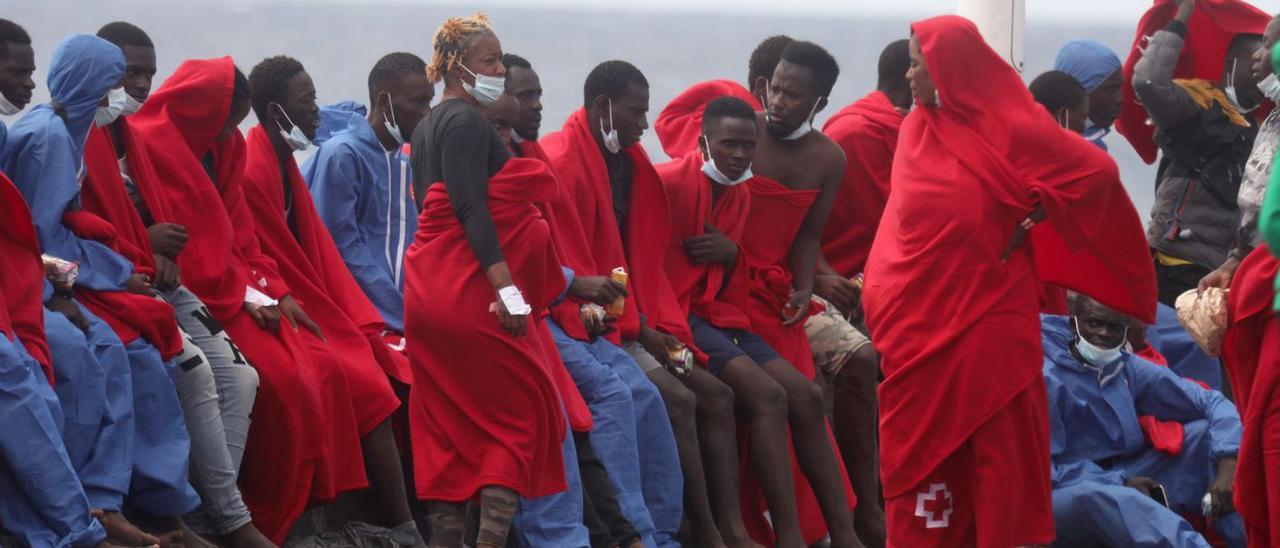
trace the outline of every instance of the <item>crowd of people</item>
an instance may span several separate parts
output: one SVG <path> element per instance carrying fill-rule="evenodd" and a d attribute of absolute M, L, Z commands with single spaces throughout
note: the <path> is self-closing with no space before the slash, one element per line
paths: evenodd
<path fill-rule="evenodd" d="M 652 107 L 647 77 L 626 60 L 603 61 L 586 76 L 580 107 L 552 133 L 542 127 L 543 90 L 533 61 L 507 51 L 485 15 L 449 18 L 435 32 L 429 61 L 405 51 L 385 55 L 369 70 L 367 105 L 354 100 L 321 107 L 304 63 L 280 54 L 244 70 L 231 57 L 186 60 L 155 89 L 158 46 L 137 26 L 121 21 L 58 42 L 48 60 L 48 102 L 25 111 L 0 137 L 0 531 L 22 546 L 279 546 L 295 540 L 302 514 L 361 490 L 369 522 L 341 533 L 412 547 L 1095 546 L 1280 546 L 1280 330 L 1276 323 L 1280 192 L 1267 192 L 1280 143 L 1279 20 L 1240 0 L 1158 0 L 1142 19 L 1128 61 L 1090 38 L 1063 44 L 1053 69 L 1026 83 L 966 19 L 954 15 L 921 20 L 879 55 L 877 87 L 815 126 L 841 72 L 835 57 L 820 45 L 779 34 L 749 52 L 747 80 L 697 82 L 661 109 L 652 126 L 668 159 L 652 159 L 640 144 Z M 0 18 L 0 115 L 17 116 L 32 102 L 38 45 L 18 23 Z M 1113 126 L 1148 163 L 1159 159 L 1155 206 L 1145 226 L 1127 194 L 1105 140 Z M 1178 298 L 1227 289 L 1222 359 L 1207 354 L 1178 322 Z"/>

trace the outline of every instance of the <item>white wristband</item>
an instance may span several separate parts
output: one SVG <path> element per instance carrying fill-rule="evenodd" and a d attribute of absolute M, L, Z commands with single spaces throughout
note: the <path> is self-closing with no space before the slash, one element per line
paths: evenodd
<path fill-rule="evenodd" d="M 521 293 L 514 285 L 499 289 L 498 294 L 509 315 L 522 316 L 530 314 L 532 310 L 530 306 L 525 302 Z"/>

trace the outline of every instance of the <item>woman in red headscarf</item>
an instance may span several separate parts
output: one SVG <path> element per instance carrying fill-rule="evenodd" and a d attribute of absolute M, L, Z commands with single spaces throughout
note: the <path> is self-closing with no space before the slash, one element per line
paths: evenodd
<path fill-rule="evenodd" d="M 883 478 L 890 543 L 896 546 L 1012 546 L 1049 543 L 1053 538 L 1046 393 L 1042 375 L 1038 289 L 1046 281 L 1086 293 L 1115 308 L 1149 322 L 1154 319 L 1155 284 L 1141 222 L 1119 181 L 1116 165 L 1102 151 L 1059 127 L 1034 101 L 1014 69 L 986 45 L 972 21 L 946 15 L 912 25 L 910 81 L 919 106 L 902 125 L 892 176 L 893 189 L 868 261 L 864 299 L 868 324 L 883 355 L 884 382 L 880 393 Z M 1021 245 L 1035 219 L 1049 220 L 1030 231 L 1030 246 Z"/>

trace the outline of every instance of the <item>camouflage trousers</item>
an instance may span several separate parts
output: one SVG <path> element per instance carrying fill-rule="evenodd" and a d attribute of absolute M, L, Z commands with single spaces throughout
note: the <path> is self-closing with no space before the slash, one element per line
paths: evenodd
<path fill-rule="evenodd" d="M 867 336 L 846 319 L 836 307 L 820 297 L 813 295 L 813 300 L 824 305 L 826 310 L 808 318 L 805 324 L 805 330 L 810 342 L 816 369 L 824 374 L 827 379 L 834 379 L 840 370 L 853 354 L 871 342 Z"/>

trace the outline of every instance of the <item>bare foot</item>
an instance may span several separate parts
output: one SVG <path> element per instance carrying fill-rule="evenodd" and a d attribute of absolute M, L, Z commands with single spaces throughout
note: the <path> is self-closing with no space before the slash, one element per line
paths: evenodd
<path fill-rule="evenodd" d="M 266 537 L 251 523 L 250 523 L 226 535 L 226 539 L 230 545 L 239 548 L 279 548 Z"/>
<path fill-rule="evenodd" d="M 95 515 L 102 524 L 108 535 L 108 541 L 123 546 L 156 546 L 160 544 L 160 539 L 144 532 L 126 519 L 120 512 L 95 510 Z"/>

